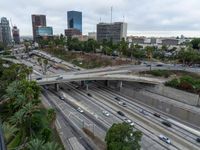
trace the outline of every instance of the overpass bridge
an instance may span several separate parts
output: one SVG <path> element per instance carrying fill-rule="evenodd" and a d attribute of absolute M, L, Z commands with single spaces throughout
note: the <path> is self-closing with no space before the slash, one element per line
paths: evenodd
<path fill-rule="evenodd" d="M 167 81 L 163 79 L 152 78 L 148 77 L 141 77 L 136 75 L 118 74 L 108 74 L 96 73 L 94 74 L 79 74 L 75 75 L 73 74 L 58 76 L 48 77 L 44 77 L 41 79 L 35 81 L 40 85 L 50 85 L 55 84 L 55 87 L 58 92 L 59 88 L 59 84 L 61 83 L 75 81 L 81 81 L 82 86 L 84 86 L 85 85 L 85 81 L 93 81 L 91 80 L 106 81 L 107 86 L 109 83 L 109 81 L 118 81 L 118 85 L 120 90 L 122 86 L 122 82 L 125 81 L 137 82 L 151 84 L 155 84 L 153 85 L 165 83 Z M 88 88 L 88 85 L 86 84 L 86 88 Z"/>

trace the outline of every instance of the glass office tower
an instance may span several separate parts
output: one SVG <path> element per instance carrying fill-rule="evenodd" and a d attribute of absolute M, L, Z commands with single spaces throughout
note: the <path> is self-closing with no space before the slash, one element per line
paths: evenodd
<path fill-rule="evenodd" d="M 67 14 L 67 19 L 68 29 L 78 29 L 82 34 L 82 12 L 74 11 L 68 11 Z"/>

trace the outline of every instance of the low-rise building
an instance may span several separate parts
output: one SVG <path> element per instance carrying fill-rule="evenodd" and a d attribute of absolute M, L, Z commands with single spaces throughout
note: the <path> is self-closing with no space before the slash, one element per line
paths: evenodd
<path fill-rule="evenodd" d="M 70 29 L 65 29 L 65 36 L 70 37 L 76 36 L 80 36 L 82 34 L 80 30 L 73 28 L 68 28 Z"/>
<path fill-rule="evenodd" d="M 90 39 L 97 40 L 97 36 L 96 32 L 89 32 L 88 35 L 88 39 Z"/>
<path fill-rule="evenodd" d="M 178 39 L 174 39 L 170 38 L 172 39 L 163 39 L 162 41 L 162 45 L 171 46 L 177 46 L 179 44 L 179 40 Z"/>

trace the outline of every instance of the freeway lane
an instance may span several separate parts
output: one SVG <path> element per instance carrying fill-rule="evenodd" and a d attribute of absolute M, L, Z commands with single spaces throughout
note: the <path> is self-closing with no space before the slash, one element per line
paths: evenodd
<path fill-rule="evenodd" d="M 88 97 L 86 93 L 81 92 L 74 88 L 70 85 L 68 85 L 68 88 L 71 88 L 71 92 L 66 92 L 71 95 L 82 95 L 82 97 L 80 97 L 78 101 L 80 103 L 79 101 L 83 101 L 81 102 L 82 106 L 84 104 L 90 111 L 94 111 L 97 115 L 98 114 L 97 112 L 98 108 L 89 105 L 93 104 L 97 105 L 100 109 L 104 109 L 108 110 L 111 115 L 116 117 L 121 120 L 118 122 L 122 122 L 123 120 L 122 116 L 121 118 L 116 114 L 116 110 L 111 106 L 103 104 L 99 98 L 97 99 L 92 97 Z M 144 133 L 146 135 L 143 137 L 142 146 L 145 149 L 159 150 L 162 149 L 168 149 L 169 145 L 168 145 L 164 143 L 159 140 L 158 140 L 157 136 L 150 133 L 145 129 L 144 128 L 142 129 L 141 126 L 137 125 L 140 130 L 141 128 Z M 110 126 L 114 123 L 116 122 L 112 121 L 112 124 L 111 122 Z M 178 148 L 173 148 L 171 145 L 171 149 L 176 149 Z M 101 113 L 102 115 L 102 112 L 98 112 Z M 106 119 L 105 115 L 104 118 Z M 88 101 L 88 103 L 85 102 Z M 83 98 L 84 97 L 86 98 Z"/>
<path fill-rule="evenodd" d="M 200 144 L 196 142 L 196 140 L 197 136 L 175 125 L 172 126 L 172 128 L 168 128 L 160 123 L 163 121 L 165 121 L 169 118 L 163 115 L 162 114 L 161 118 L 155 117 L 153 114 L 156 112 L 151 110 L 150 109 L 137 104 L 129 99 L 129 100 L 117 94 L 113 91 L 107 89 L 106 87 L 98 88 L 99 86 L 92 85 L 94 86 L 90 86 L 90 91 L 95 92 L 97 94 L 104 96 L 107 100 L 111 100 L 116 102 L 117 104 L 118 102 L 119 101 L 115 100 L 116 97 L 120 98 L 121 101 L 126 102 L 127 106 L 126 108 L 130 109 L 130 110 L 139 114 L 142 115 L 142 114 L 138 111 L 143 110 L 145 111 L 147 115 L 143 115 L 143 117 L 144 117 L 158 124 L 159 124 L 168 130 L 169 130 L 184 138 L 192 143 L 197 146 L 200 146 Z"/>

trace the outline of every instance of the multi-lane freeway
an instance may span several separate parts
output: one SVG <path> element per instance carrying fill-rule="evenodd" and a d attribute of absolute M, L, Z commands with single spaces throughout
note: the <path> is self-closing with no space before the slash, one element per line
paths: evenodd
<path fill-rule="evenodd" d="M 190 149 L 199 150 L 200 144 L 196 140 L 199 136 L 199 131 L 195 134 L 184 128 L 181 123 L 177 124 L 171 123 L 171 127 L 166 126 L 162 122 L 168 121 L 169 117 L 143 105 L 137 103 L 130 98 L 122 95 L 117 92 L 106 87 L 100 82 L 91 82 L 88 90 L 81 88 L 78 82 L 70 82 L 66 80 L 62 80 L 60 84 L 61 89 L 57 92 L 52 85 L 44 86 L 43 93 L 43 100 L 48 103 L 57 110 L 58 114 L 57 124 L 61 124 L 61 130 L 63 130 L 61 138 L 67 139 L 67 145 L 73 147 L 73 143 L 77 143 L 81 148 L 79 149 L 94 149 L 94 146 L 90 140 L 83 135 L 82 128 L 84 127 L 90 130 L 98 137 L 102 140 L 104 140 L 106 132 L 113 123 L 123 122 L 124 121 L 134 125 L 137 130 L 141 130 L 143 132 L 142 143 L 142 149 L 160 149 Z M 119 70 L 143 70 L 144 68 L 149 69 L 144 65 L 138 66 L 134 66 L 125 66 L 110 68 L 95 69 L 90 71 L 86 70 L 79 71 L 74 68 L 73 71 L 66 72 L 65 70 L 49 67 L 47 74 L 56 80 L 59 73 L 65 79 L 65 76 L 78 76 L 83 77 L 89 74 L 105 74 L 105 72 L 116 72 Z M 34 70 L 32 78 L 37 78 L 39 74 L 44 79 L 43 72 L 41 67 L 34 58 L 30 58 L 27 60 L 20 60 L 20 62 L 33 67 Z M 171 140 L 171 144 L 167 144 L 158 138 L 161 134 L 167 137 Z M 69 137 L 66 137 L 69 131 L 64 130 L 67 128 L 73 129 Z M 118 111 L 122 112 L 125 116 L 119 115 Z M 73 139 L 71 143 L 69 138 Z M 68 68 L 73 67 L 71 64 Z M 78 138 L 80 134 L 82 138 Z M 69 63 L 65 63 L 66 66 Z M 125 76 L 123 73 L 121 76 Z"/>

